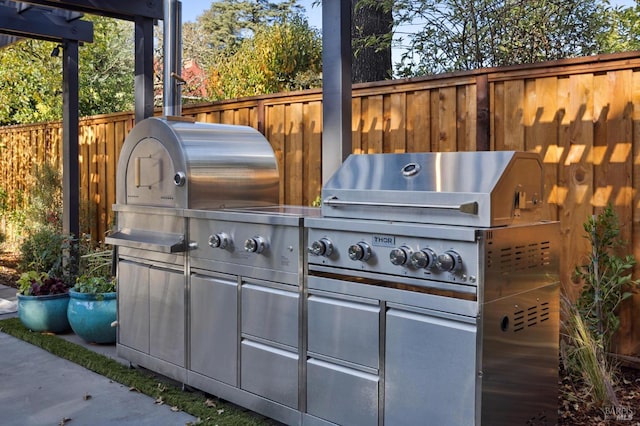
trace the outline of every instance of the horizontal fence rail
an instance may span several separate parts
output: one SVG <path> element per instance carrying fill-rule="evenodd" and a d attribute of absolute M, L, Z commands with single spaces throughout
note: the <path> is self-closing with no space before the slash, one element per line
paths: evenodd
<path fill-rule="evenodd" d="M 629 242 L 628 250 L 640 260 L 640 52 L 625 53 L 411 79 L 354 85 L 352 103 L 352 152 L 357 153 L 391 153 L 433 151 L 517 150 L 538 152 L 543 157 L 547 215 L 549 219 L 560 221 L 563 239 L 561 269 L 563 290 L 574 299 L 579 291 L 579 284 L 572 281 L 571 275 L 576 266 L 585 263 L 589 252 L 589 242 L 584 236 L 583 222 L 610 202 L 619 215 L 623 239 Z M 183 114 L 202 122 L 249 125 L 263 133 L 274 149 L 280 169 L 280 203 L 294 205 L 310 205 L 321 193 L 322 94 L 319 89 L 183 107 Z M 101 241 L 113 219 L 111 207 L 115 200 L 115 178 L 119 152 L 125 138 L 134 124 L 133 112 L 87 117 L 80 121 L 80 186 L 82 229 Z M 6 191 L 8 210 L 22 208 L 34 166 L 46 161 L 61 168 L 62 142 L 61 122 L 0 127 L 0 188 Z M 632 302 L 623 306 L 618 351 L 626 354 L 640 352 L 640 314 L 640 295 L 634 295 Z M 4 232 L 11 236 L 12 231 L 5 221 Z"/>

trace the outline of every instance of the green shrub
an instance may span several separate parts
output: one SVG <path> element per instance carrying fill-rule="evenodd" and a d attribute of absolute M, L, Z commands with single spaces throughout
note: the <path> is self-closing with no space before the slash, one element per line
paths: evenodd
<path fill-rule="evenodd" d="M 50 275 L 61 277 L 65 275 L 64 255 L 65 249 L 69 248 L 70 241 L 68 237 L 50 227 L 42 227 L 28 234 L 20 246 L 20 250 L 21 258 L 19 268 L 22 271 L 34 270 L 40 272 L 45 272 Z"/>
<path fill-rule="evenodd" d="M 618 218 L 612 206 L 608 205 L 599 215 L 594 215 L 584 223 L 585 237 L 590 240 L 592 247 L 587 265 L 577 266 L 573 275 L 585 283 L 577 303 L 577 307 L 588 328 L 601 343 L 605 352 L 610 350 L 613 337 L 619 326 L 618 308 L 622 302 L 632 296 L 632 291 L 637 287 L 639 282 L 632 279 L 632 272 L 636 261 L 632 255 L 621 257 L 615 251 L 625 247 L 625 242 L 621 239 Z"/>

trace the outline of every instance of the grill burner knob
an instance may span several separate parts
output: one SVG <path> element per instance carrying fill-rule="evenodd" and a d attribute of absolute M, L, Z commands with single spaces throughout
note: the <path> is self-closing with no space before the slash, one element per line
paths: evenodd
<path fill-rule="evenodd" d="M 413 252 L 411 248 L 406 246 L 402 246 L 391 250 L 390 255 L 390 260 L 393 265 L 404 265 L 408 262 L 411 257 L 412 259 Z"/>
<path fill-rule="evenodd" d="M 224 249 L 229 246 L 231 240 L 229 235 L 223 232 L 216 234 L 210 235 L 208 241 L 208 245 L 213 248 L 217 248 Z"/>
<path fill-rule="evenodd" d="M 416 268 L 421 269 L 432 268 L 436 262 L 437 258 L 436 254 L 433 250 L 429 248 L 424 249 L 416 252 L 411 255 L 411 264 Z"/>
<path fill-rule="evenodd" d="M 439 255 L 436 260 L 436 266 L 438 270 L 445 272 L 454 272 L 460 270 L 462 267 L 462 259 L 459 253 L 453 250 L 449 250 L 444 253 Z"/>
<path fill-rule="evenodd" d="M 362 261 L 366 261 L 370 258 L 372 254 L 370 246 L 366 242 L 362 241 L 358 243 L 353 245 L 348 248 L 348 255 L 350 259 L 356 261 L 360 260 Z"/>
<path fill-rule="evenodd" d="M 318 256 L 322 256 L 329 257 L 332 255 L 334 249 L 333 244 L 329 239 L 325 238 L 321 238 L 320 240 L 317 240 L 312 243 L 310 249 L 309 247 L 309 252 L 314 255 Z"/>
<path fill-rule="evenodd" d="M 260 236 L 255 236 L 257 237 L 250 238 L 246 240 L 244 245 L 245 251 L 255 253 L 262 253 L 265 249 L 267 245 L 264 238 Z"/>

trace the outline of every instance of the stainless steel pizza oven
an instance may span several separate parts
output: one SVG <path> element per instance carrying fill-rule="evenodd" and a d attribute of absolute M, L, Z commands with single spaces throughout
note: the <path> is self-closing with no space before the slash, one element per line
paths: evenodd
<path fill-rule="evenodd" d="M 322 189 L 322 217 L 305 219 L 308 231 L 306 413 L 309 422 L 358 425 L 373 424 L 399 425 L 432 424 L 480 425 L 555 424 L 557 401 L 559 255 L 560 244 L 558 223 L 542 221 L 544 208 L 542 164 L 537 154 L 517 152 L 439 153 L 351 155 Z"/>
<path fill-rule="evenodd" d="M 137 205 L 176 208 L 209 209 L 278 204 L 279 178 L 276 162 L 272 148 L 263 136 L 252 127 L 202 123 L 197 123 L 185 118 L 150 118 L 136 125 L 127 138 L 120 155 L 117 177 L 117 204 L 122 205 Z"/>
<path fill-rule="evenodd" d="M 188 234 L 188 211 L 195 209 L 214 209 L 276 205 L 279 197 L 279 179 L 276 159 L 270 144 L 260 133 L 249 127 L 199 123 L 183 118 L 149 118 L 136 125 L 125 140 L 118 163 L 116 204 L 112 207 L 118 216 L 114 232 L 105 240 L 118 249 L 118 354 L 126 359 L 186 383 L 187 304 L 185 300 L 188 286 L 188 252 L 198 245 Z"/>

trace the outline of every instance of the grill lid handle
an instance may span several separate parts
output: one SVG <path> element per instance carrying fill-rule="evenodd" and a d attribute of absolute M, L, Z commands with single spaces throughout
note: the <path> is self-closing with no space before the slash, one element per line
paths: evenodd
<path fill-rule="evenodd" d="M 404 208 L 438 209 L 451 210 L 457 210 L 463 213 L 477 215 L 478 213 L 478 203 L 474 201 L 474 202 L 465 203 L 458 205 L 432 204 L 414 204 L 400 203 L 382 202 L 348 201 L 340 200 L 335 196 L 323 200 L 323 204 L 331 207 L 350 206 L 381 207 Z"/>

